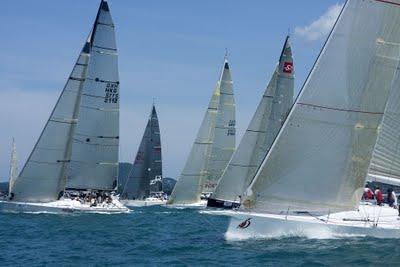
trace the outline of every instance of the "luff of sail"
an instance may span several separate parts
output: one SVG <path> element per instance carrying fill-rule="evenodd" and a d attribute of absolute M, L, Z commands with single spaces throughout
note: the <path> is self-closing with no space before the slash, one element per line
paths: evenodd
<path fill-rule="evenodd" d="M 91 55 L 88 65 L 88 71 L 82 92 L 79 115 L 79 119 L 73 137 L 72 151 L 70 168 L 66 187 L 69 189 L 83 189 L 112 190 L 117 186 L 118 166 L 119 134 L 119 82 L 117 53 L 114 26 L 111 16 L 109 7 L 106 1 L 102 1 L 96 18 L 91 37 L 90 50 Z"/>
<path fill-rule="evenodd" d="M 294 72 L 292 52 L 289 42 L 289 37 L 287 37 L 284 44 L 277 66 L 247 129 L 238 147 L 219 181 L 214 193 L 212 195 L 212 199 L 236 201 L 240 201 L 239 198 L 250 184 L 251 180 L 254 176 L 259 166 L 270 148 L 290 109 L 293 104 L 294 84 Z"/>
<path fill-rule="evenodd" d="M 65 86 L 40 136 L 22 170 L 15 182 L 11 191 L 14 200 L 18 201 L 35 202 L 47 202 L 57 200 L 60 194 L 64 190 L 71 150 L 71 144 L 70 140 L 77 120 L 81 92 L 86 75 L 89 56 L 89 44 L 86 42 L 77 60 Z"/>
<path fill-rule="evenodd" d="M 179 180 L 177 182 L 169 199 L 168 203 L 173 204 L 190 204 L 199 202 L 205 179 L 206 179 L 209 159 L 213 142 L 215 124 L 216 120 L 218 104 L 219 104 L 220 92 L 219 84 L 217 84 L 200 127 L 197 134 L 195 141 L 192 147 Z"/>
<path fill-rule="evenodd" d="M 218 181 L 232 156 L 235 149 L 236 130 L 235 127 L 236 122 L 235 117 L 235 104 L 233 88 L 233 83 L 230 71 L 230 69 L 227 57 L 225 57 L 224 62 L 223 69 L 219 80 L 220 96 L 217 112 L 213 143 L 208 166 L 208 172 L 203 187 L 203 192 L 212 192 L 214 191 Z"/>
<path fill-rule="evenodd" d="M 153 191 L 157 192 L 162 190 L 161 185 L 162 172 L 161 149 L 161 144 L 159 124 L 155 106 L 153 105 L 152 110 L 139 147 L 136 157 L 121 195 L 122 199 L 144 199 L 150 196 L 150 192 Z M 150 183 L 155 182 L 153 185 Z"/>
<path fill-rule="evenodd" d="M 9 182 L 9 191 L 7 192 L 12 192 L 13 190 L 14 184 L 16 179 L 18 175 L 18 162 L 17 157 L 16 146 L 14 138 L 13 138 L 12 142 L 12 146 L 10 162 Z"/>
<path fill-rule="evenodd" d="M 345 5 L 335 25 L 285 123 L 273 144 L 271 149 L 247 191 L 248 196 L 242 208 L 250 208 L 254 211 L 272 213 L 304 211 L 316 214 L 328 214 L 332 212 L 356 209 L 359 205 L 368 168 L 391 86 L 399 64 L 400 22 L 400 1 L 374 1 L 348 0 Z"/>

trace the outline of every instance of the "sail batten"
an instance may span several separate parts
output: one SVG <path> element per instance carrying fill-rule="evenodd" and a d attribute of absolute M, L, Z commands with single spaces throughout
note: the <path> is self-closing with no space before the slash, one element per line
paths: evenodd
<path fill-rule="evenodd" d="M 400 42 L 400 31 L 398 27 L 400 20 L 400 10 L 375 1 L 348 0 L 345 5 L 307 80 L 288 117 L 247 191 L 247 195 L 243 208 L 249 208 L 258 212 L 277 213 L 289 210 L 304 210 L 318 214 L 355 209 L 359 205 L 368 168 L 389 94 L 392 90 L 394 79 L 397 74 L 400 54 L 399 48 L 390 44 Z"/>

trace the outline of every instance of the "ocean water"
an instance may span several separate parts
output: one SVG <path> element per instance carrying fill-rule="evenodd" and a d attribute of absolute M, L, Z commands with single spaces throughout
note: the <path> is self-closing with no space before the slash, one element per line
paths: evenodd
<path fill-rule="evenodd" d="M 237 241 L 226 240 L 225 233 L 229 221 L 228 217 L 201 213 L 197 210 L 160 207 L 150 207 L 146 208 L 138 208 L 130 214 L 107 215 L 101 214 L 69 214 L 65 215 L 49 214 L 0 214 L 0 266 L 147 266 L 319 266 L 368 266 L 377 265 L 400 266 L 400 240 L 365 238 L 358 237 L 335 239 L 309 239 L 302 237 L 286 237 L 271 239 L 256 239 Z"/>

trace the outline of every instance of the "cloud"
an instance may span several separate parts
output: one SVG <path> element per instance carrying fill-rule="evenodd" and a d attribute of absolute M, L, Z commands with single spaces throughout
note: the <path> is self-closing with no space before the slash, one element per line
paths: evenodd
<path fill-rule="evenodd" d="M 336 4 L 329 7 L 327 11 L 321 16 L 310 24 L 306 26 L 301 27 L 297 26 L 295 29 L 295 34 L 299 36 L 304 38 L 309 41 L 315 41 L 320 39 L 326 36 L 331 30 L 337 18 L 338 17 L 343 6 L 342 4 Z"/>

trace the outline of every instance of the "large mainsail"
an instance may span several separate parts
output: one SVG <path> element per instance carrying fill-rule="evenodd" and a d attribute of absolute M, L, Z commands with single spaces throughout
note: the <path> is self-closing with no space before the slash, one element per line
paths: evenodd
<path fill-rule="evenodd" d="M 79 109 L 79 119 L 73 135 L 72 151 L 70 168 L 66 187 L 70 189 L 83 189 L 112 190 L 117 186 L 118 166 L 119 136 L 119 82 L 117 54 L 114 26 L 107 2 L 102 1 L 94 24 L 90 42 L 90 50 L 91 54 L 88 66 L 87 76 L 82 90 L 82 94 Z"/>
<path fill-rule="evenodd" d="M 277 66 L 247 129 L 238 147 L 219 181 L 214 193 L 212 195 L 213 199 L 237 201 L 249 185 L 263 159 L 269 150 L 293 103 L 294 85 L 294 73 L 292 53 L 288 38 L 287 36 Z"/>
<path fill-rule="evenodd" d="M 123 190 L 122 194 L 122 198 L 127 199 L 144 199 L 150 195 L 150 192 L 157 192 L 162 190 L 162 184 L 161 180 L 162 176 L 161 145 L 159 124 L 155 106 L 153 105 L 149 119 L 133 165 Z"/>
<path fill-rule="evenodd" d="M 397 72 L 396 79 L 393 84 L 393 88 L 391 91 L 388 102 L 379 132 L 378 138 L 374 150 L 373 156 L 371 162 L 367 180 L 374 181 L 395 185 L 400 185 L 400 92 L 399 88 L 400 84 L 400 76 Z"/>
<path fill-rule="evenodd" d="M 9 192 L 12 192 L 14 185 L 16 179 L 18 175 L 18 162 L 17 157 L 16 146 L 14 138 L 13 138 L 12 142 L 12 146 L 10 162 L 9 182 Z"/>
<path fill-rule="evenodd" d="M 400 52 L 400 1 L 362 0 L 348 0 L 345 5 L 326 43 L 288 117 L 247 191 L 248 196 L 243 206 L 259 212 L 277 213 L 291 211 L 303 211 L 327 214 L 331 212 L 355 209 L 359 205 L 368 168 L 391 87 L 398 67 Z"/>
<path fill-rule="evenodd" d="M 236 122 L 235 119 L 235 103 L 233 89 L 233 83 L 227 58 L 225 56 L 224 65 L 218 85 L 220 89 L 220 96 L 217 111 L 216 122 L 211 153 L 209 160 L 208 173 L 202 189 L 205 192 L 212 192 L 214 191 L 218 181 L 232 156 L 235 149 L 236 130 L 235 127 Z"/>
<path fill-rule="evenodd" d="M 218 103 L 219 105 L 220 91 L 219 84 L 217 84 L 212 96 L 206 112 L 187 160 L 180 178 L 177 182 L 169 199 L 169 203 L 180 204 L 189 204 L 199 202 L 204 182 L 208 173 L 208 163 L 212 147 L 217 113 Z"/>
<path fill-rule="evenodd" d="M 89 43 L 86 42 L 79 56 L 64 88 L 41 134 L 21 172 L 15 181 L 11 191 L 14 200 L 34 202 L 46 202 L 56 200 L 64 189 L 71 152 L 71 138 L 76 124 L 79 111 L 80 94 L 85 80 L 90 49 Z"/>

